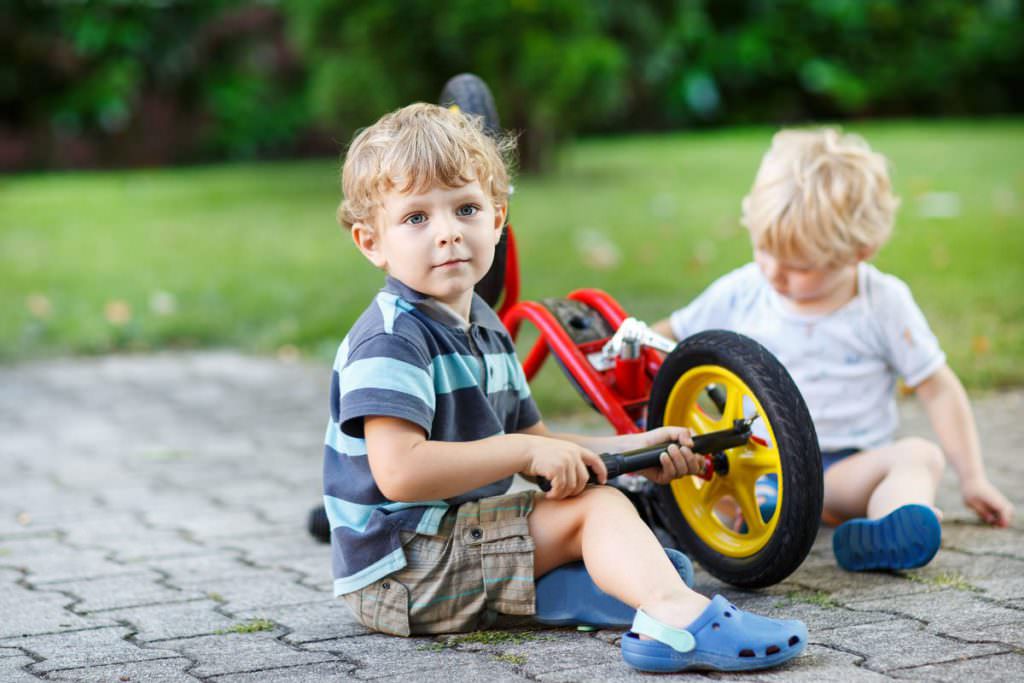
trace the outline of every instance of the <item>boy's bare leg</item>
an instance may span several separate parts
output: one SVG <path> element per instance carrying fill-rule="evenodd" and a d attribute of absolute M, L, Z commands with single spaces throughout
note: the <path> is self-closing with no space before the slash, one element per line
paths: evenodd
<path fill-rule="evenodd" d="M 535 576 L 540 576 L 557 567 L 582 558 L 591 577 L 602 590 L 633 607 L 642 607 L 647 614 L 668 625 L 686 627 L 703 611 L 709 600 L 686 586 L 651 530 L 643 523 L 632 504 L 622 493 L 612 487 L 589 487 L 580 496 L 559 500 L 550 500 L 538 496 L 534 509 L 529 518 L 530 531 L 535 543 Z"/>
<path fill-rule="evenodd" d="M 825 516 L 839 522 L 858 517 L 879 518 L 904 505 L 915 503 L 934 507 L 935 494 L 945 466 L 945 461 L 939 447 L 924 439 L 912 436 L 883 447 L 861 452 L 841 460 L 827 470 L 824 477 Z"/>

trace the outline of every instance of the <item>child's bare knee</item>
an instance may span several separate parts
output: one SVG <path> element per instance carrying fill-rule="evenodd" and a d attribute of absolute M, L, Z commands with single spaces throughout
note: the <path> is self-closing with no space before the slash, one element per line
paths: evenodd
<path fill-rule="evenodd" d="M 617 488 L 610 486 L 590 486 L 581 495 L 584 499 L 587 505 L 603 510 L 618 509 L 635 513 L 635 509 L 633 505 L 625 494 Z"/>
<path fill-rule="evenodd" d="M 919 437 L 906 438 L 907 450 L 907 456 L 917 465 L 928 471 L 936 481 L 940 479 L 945 469 L 946 463 L 945 458 L 940 448 L 929 440 Z"/>

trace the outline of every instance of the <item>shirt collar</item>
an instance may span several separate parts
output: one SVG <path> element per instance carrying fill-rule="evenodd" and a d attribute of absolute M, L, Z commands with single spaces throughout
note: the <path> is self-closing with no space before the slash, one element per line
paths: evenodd
<path fill-rule="evenodd" d="M 494 311 L 480 296 L 475 293 L 471 303 L 469 324 L 449 306 L 429 296 L 413 289 L 394 277 L 387 275 L 383 291 L 396 295 L 414 306 L 430 318 L 444 325 L 465 331 L 473 324 L 504 332 L 504 327 Z"/>

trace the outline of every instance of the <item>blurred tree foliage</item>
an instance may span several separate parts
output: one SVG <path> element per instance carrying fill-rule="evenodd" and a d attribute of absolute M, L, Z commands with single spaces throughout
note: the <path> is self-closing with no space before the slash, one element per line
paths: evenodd
<path fill-rule="evenodd" d="M 569 132 L 649 129 L 759 121 L 791 122 L 815 118 L 839 118 L 881 115 L 976 114 L 1019 111 L 1024 107 L 1024 45 L 1019 0 L 648 0 L 628 2 L 617 0 L 505 0 L 501 1 L 451 0 L 440 9 L 433 0 L 315 0 L 294 0 L 286 5 L 296 41 L 308 58 L 314 114 L 347 132 L 410 100 L 433 100 L 447 76 L 472 70 L 491 84 L 506 126 L 525 132 L 524 165 L 535 168 L 552 141 Z"/>
<path fill-rule="evenodd" d="M 967 115 L 1024 111 L 1024 53 L 1021 0 L 497 0 L 248 0 L 9 0 L 0 7 L 0 168 L 146 163 L 331 150 L 382 113 L 414 100 L 434 100 L 445 80 L 458 72 L 475 71 L 491 84 L 506 126 L 520 131 L 524 166 L 540 168 L 558 140 L 575 132 L 650 129 L 760 121 L 783 123 L 812 119 L 902 115 Z"/>
<path fill-rule="evenodd" d="M 960 115 L 1020 111 L 1024 106 L 1024 44 L 1020 0 L 667 0 L 625 4 L 611 1 L 610 33 L 629 50 L 631 98 L 626 107 L 633 125 L 644 127 L 674 126 L 690 122 L 726 122 L 777 121 L 886 115 Z"/>
<path fill-rule="evenodd" d="M 566 0 L 450 0 L 441 6 L 432 0 L 315 0 L 294 0 L 286 4 L 293 33 L 306 56 L 312 73 L 311 94 L 315 115 L 348 129 L 369 123 L 383 113 L 413 100 L 435 101 L 446 78 L 464 71 L 475 72 L 491 85 L 504 126 L 522 132 L 520 152 L 527 166 L 542 167 L 553 142 L 566 133 L 620 114 L 627 75 L 626 54 L 608 33 L 609 15 L 603 4 Z"/>
<path fill-rule="evenodd" d="M 0 7 L 0 167 L 153 164 L 217 157 L 249 157 L 289 147 L 310 122 L 302 88 L 303 68 L 284 36 L 284 16 L 268 3 L 240 3 L 227 0 L 143 1 L 113 0 L 62 1 L 10 0 Z"/>

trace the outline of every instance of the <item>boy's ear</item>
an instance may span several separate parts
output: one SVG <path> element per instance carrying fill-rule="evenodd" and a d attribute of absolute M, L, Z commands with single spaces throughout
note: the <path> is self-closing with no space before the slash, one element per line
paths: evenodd
<path fill-rule="evenodd" d="M 351 230 L 352 238 L 355 244 L 367 259 L 375 266 L 381 269 L 385 269 L 387 264 L 386 259 L 381 250 L 377 232 L 375 231 L 373 227 L 363 223 L 357 223 L 352 226 Z"/>
<path fill-rule="evenodd" d="M 495 245 L 497 245 L 502 235 L 506 220 L 508 207 L 507 204 L 495 206 L 495 222 L 494 226 L 495 234 Z"/>
<path fill-rule="evenodd" d="M 879 247 L 877 246 L 865 246 L 859 250 L 857 255 L 858 261 L 867 261 L 874 257 L 878 253 Z"/>

